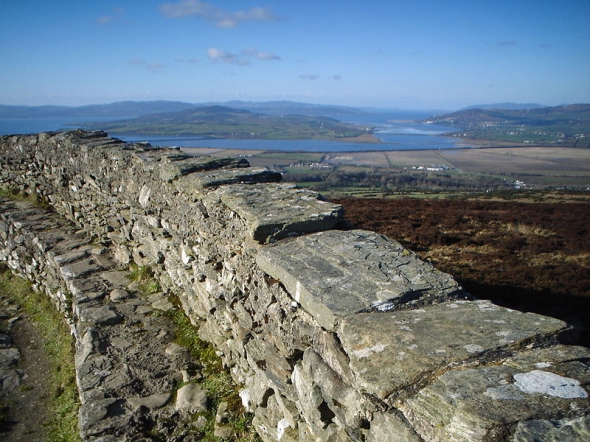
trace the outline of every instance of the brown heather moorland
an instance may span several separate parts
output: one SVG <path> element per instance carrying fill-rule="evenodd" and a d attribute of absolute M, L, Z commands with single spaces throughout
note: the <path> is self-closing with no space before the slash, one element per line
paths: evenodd
<path fill-rule="evenodd" d="M 559 202 L 531 202 L 483 199 L 478 200 L 430 199 L 372 199 L 348 198 L 332 199 L 344 206 L 346 220 L 355 227 L 376 231 L 400 242 L 439 269 L 452 275 L 473 295 L 517 310 L 534 312 L 562 319 L 572 324 L 581 332 L 580 343 L 590 347 L 590 200 L 586 197 L 576 201 L 563 199 Z"/>

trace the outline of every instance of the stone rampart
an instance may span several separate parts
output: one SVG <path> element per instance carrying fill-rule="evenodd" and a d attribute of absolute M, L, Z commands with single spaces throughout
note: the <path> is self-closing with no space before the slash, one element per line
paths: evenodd
<path fill-rule="evenodd" d="M 96 338 L 124 320 L 141 306 L 124 304 L 117 267 L 132 263 L 152 268 L 166 294 L 176 295 L 202 338 L 214 344 L 237 384 L 244 385 L 241 395 L 245 408 L 254 414 L 254 424 L 263 441 L 464 441 L 587 440 L 590 434 L 588 388 L 590 351 L 570 344 L 572 328 L 557 319 L 510 310 L 485 301 L 471 299 L 451 276 L 438 271 L 398 243 L 374 232 L 333 230 L 342 218 L 342 207 L 322 200 L 316 193 L 280 183 L 280 175 L 263 168 L 250 168 L 246 160 L 188 156 L 176 150 L 155 148 L 145 144 L 127 144 L 100 133 L 73 132 L 3 137 L 0 141 L 0 184 L 35 196 L 73 224 L 45 246 L 37 229 L 27 229 L 27 221 L 44 215 L 19 211 L 16 203 L 1 213 L 2 259 L 31 279 L 51 296 L 72 325 L 77 342 L 77 367 L 82 400 L 81 427 L 84 438 L 109 440 L 97 422 L 104 418 L 127 420 L 141 404 L 157 410 L 171 398 L 174 376 L 140 390 L 126 391 L 111 377 L 132 375 L 128 362 L 101 361 L 106 376 L 96 378 L 97 362 L 87 363 L 89 354 L 111 354 L 103 347 L 124 348 L 132 337 Z M 110 273 L 116 281 L 88 283 L 88 264 L 101 264 L 101 282 Z M 46 232 L 54 227 L 48 216 Z"/>

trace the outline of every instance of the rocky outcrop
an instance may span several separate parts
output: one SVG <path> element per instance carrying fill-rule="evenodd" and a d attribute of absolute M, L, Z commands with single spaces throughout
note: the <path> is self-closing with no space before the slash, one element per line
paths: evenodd
<path fill-rule="evenodd" d="M 118 344 L 136 349 L 134 354 L 151 352 L 136 346 L 132 333 L 112 340 L 111 330 L 129 330 L 128 318 L 166 300 L 143 300 L 119 295 L 120 286 L 104 277 L 121 265 L 134 264 L 151 267 L 166 295 L 179 296 L 185 313 L 198 325 L 200 337 L 214 344 L 241 390 L 244 407 L 254 415 L 254 424 L 263 441 L 384 441 L 452 441 L 533 440 L 543 433 L 550 440 L 584 440 L 589 436 L 588 349 L 562 344 L 571 338 L 568 325 L 556 319 L 511 310 L 469 297 L 451 276 L 438 271 L 398 243 L 373 232 L 332 230 L 342 217 L 341 207 L 322 200 L 316 193 L 279 183 L 280 176 L 266 169 L 248 168 L 245 160 L 191 157 L 174 150 L 126 144 L 100 133 L 75 132 L 3 137 L 0 142 L 1 184 L 38 197 L 74 225 L 48 246 L 38 229 L 26 224 L 45 217 L 9 202 L 2 214 L 3 250 L 1 258 L 42 286 L 74 325 L 81 396 L 88 411 L 81 412 L 82 434 L 89 440 L 115 434 L 94 418 L 103 413 L 124 423 L 135 422 L 136 410 L 168 410 L 170 395 L 178 395 L 171 384 L 182 368 L 175 366 L 154 385 L 126 391 L 122 374 L 93 376 L 85 358 L 91 349 L 106 348 L 93 354 L 107 367 L 101 373 L 115 373 L 112 367 L 132 364 L 114 351 Z M 51 237 L 58 224 L 48 218 L 46 233 Z M 39 263 L 54 259 L 54 271 Z M 185 391 L 179 397 L 191 398 L 199 392 Z M 147 340 L 167 339 L 160 332 Z M 151 412 L 155 423 L 159 412 Z"/>

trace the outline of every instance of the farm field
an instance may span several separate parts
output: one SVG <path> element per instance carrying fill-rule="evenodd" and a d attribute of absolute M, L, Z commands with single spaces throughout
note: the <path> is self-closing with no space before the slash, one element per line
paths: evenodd
<path fill-rule="evenodd" d="M 284 181 L 292 181 L 306 187 L 314 188 L 327 194 L 339 193 L 356 196 L 362 194 L 385 196 L 394 196 L 399 194 L 433 192 L 465 192 L 495 190 L 514 187 L 517 181 L 519 187 L 532 188 L 568 188 L 581 190 L 590 188 L 590 149 L 533 147 L 492 148 L 394 151 L 310 153 L 306 152 L 272 152 L 257 150 L 188 148 L 181 149 L 190 154 L 221 156 L 239 155 L 247 158 L 252 166 L 265 166 L 283 173 Z"/>
<path fill-rule="evenodd" d="M 468 292 L 479 298 L 492 300 L 497 303 L 517 310 L 535 312 L 562 319 L 574 325 L 581 334 L 581 343 L 590 347 L 590 195 L 551 193 L 546 199 L 542 193 L 525 193 L 526 198 L 516 201 L 501 199 L 417 199 L 411 198 L 387 199 L 337 198 L 332 201 L 342 204 L 345 210 L 345 218 L 352 226 L 378 232 L 400 242 L 439 269 L 454 276 Z M 512 196 L 518 196 L 520 192 L 513 192 Z"/>

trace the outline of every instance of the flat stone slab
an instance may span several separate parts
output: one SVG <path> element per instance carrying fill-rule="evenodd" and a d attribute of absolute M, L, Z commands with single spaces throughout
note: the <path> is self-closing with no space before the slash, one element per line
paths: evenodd
<path fill-rule="evenodd" d="M 156 155 L 152 155 L 149 151 L 140 155 L 145 161 L 156 160 L 159 174 L 164 181 L 171 181 L 193 173 L 211 170 L 226 168 L 245 168 L 249 167 L 248 161 L 243 158 L 217 158 L 206 156 L 193 156 L 168 150 L 167 158 L 162 156 L 162 150 L 155 150 Z M 161 162 L 167 159 L 167 162 Z"/>
<path fill-rule="evenodd" d="M 590 433 L 588 426 L 590 410 L 587 387 L 590 380 L 590 371 L 588 366 L 589 350 L 584 348 L 559 346 L 554 348 L 531 350 L 498 365 L 473 369 L 449 371 L 411 398 L 398 406 L 425 440 L 463 441 L 514 440 L 535 440 L 584 441 Z M 514 438 L 509 437 L 518 422 Z"/>
<path fill-rule="evenodd" d="M 488 301 L 454 301 L 426 307 L 422 309 L 382 313 L 362 313 L 343 319 L 338 331 L 338 335 L 347 354 L 359 388 L 384 399 L 393 394 L 397 397 L 411 394 L 410 388 L 424 384 L 432 374 L 463 362 L 485 362 L 497 358 L 503 350 L 513 349 L 536 342 L 540 343 L 553 342 L 558 334 L 568 328 L 563 321 L 531 313 L 522 313 L 495 305 Z"/>
<path fill-rule="evenodd" d="M 374 232 L 355 230 L 351 231 L 330 231 L 313 234 L 260 250 L 256 259 L 261 269 L 282 283 L 293 298 L 317 320 L 326 329 L 333 330 L 338 319 L 372 308 L 387 311 L 417 299 L 440 300 L 461 292 L 461 287 L 450 275 L 436 270 L 433 266 L 418 259 L 416 255 L 398 243 Z"/>
<path fill-rule="evenodd" d="M 320 231 L 330 229 L 341 219 L 343 211 L 340 205 L 322 201 L 316 192 L 297 188 L 292 185 L 268 183 L 270 184 L 236 185 L 218 188 L 216 193 L 223 203 L 245 220 L 249 232 L 253 239 L 261 243 L 270 242 L 289 236 Z"/>
<path fill-rule="evenodd" d="M 244 183 L 251 184 L 257 183 L 280 182 L 282 178 L 282 174 L 270 170 L 266 168 L 248 168 L 227 169 L 223 169 L 197 173 L 194 173 L 177 182 L 176 185 L 179 189 L 190 194 L 192 190 L 199 192 L 206 188 L 224 185 Z"/>

